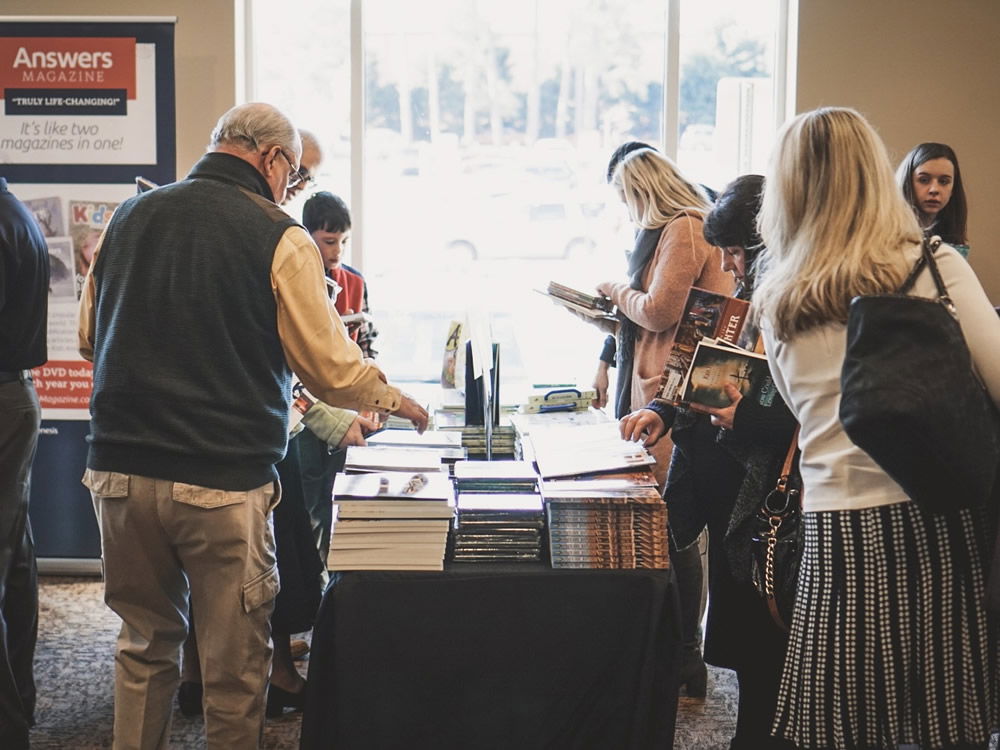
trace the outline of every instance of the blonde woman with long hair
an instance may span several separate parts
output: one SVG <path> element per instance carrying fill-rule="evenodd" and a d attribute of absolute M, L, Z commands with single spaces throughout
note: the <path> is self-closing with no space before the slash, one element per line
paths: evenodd
<path fill-rule="evenodd" d="M 615 327 L 617 377 L 614 415 L 620 419 L 651 402 L 656 393 L 672 339 L 691 285 L 726 294 L 733 293 L 733 280 L 722 269 L 721 250 L 709 244 L 703 237 L 703 220 L 711 206 L 703 189 L 687 179 L 670 159 L 647 147 L 627 153 L 613 170 L 611 180 L 637 229 L 634 248 L 628 258 L 628 281 L 604 281 L 596 287 L 619 308 L 619 320 Z M 699 630 L 703 584 L 701 552 L 697 543 L 671 553 L 681 595 L 682 629 L 685 646 L 681 668 L 681 682 L 690 697 L 705 697 L 708 675 L 700 653 Z M 672 441 L 665 437 L 649 449 L 656 460 L 654 472 L 662 488 L 665 483 L 672 452 Z"/>
<path fill-rule="evenodd" d="M 799 115 L 780 134 L 765 185 L 759 229 L 768 248 L 754 299 L 777 388 L 801 424 L 800 436 L 805 545 L 774 731 L 803 748 L 891 748 L 910 743 L 924 748 L 985 747 L 991 728 L 997 726 L 996 645 L 983 605 L 988 546 L 984 511 L 966 510 L 941 516 L 924 512 L 844 433 L 838 417 L 848 307 L 853 296 L 895 292 L 920 255 L 921 229 L 897 187 L 884 145 L 868 122 L 853 109 L 827 108 Z M 941 246 L 935 257 L 957 309 L 972 358 L 994 401 L 1000 404 L 1000 322 L 972 269 L 953 248 Z M 911 293 L 932 298 L 937 295 L 930 274 L 924 270 Z"/>

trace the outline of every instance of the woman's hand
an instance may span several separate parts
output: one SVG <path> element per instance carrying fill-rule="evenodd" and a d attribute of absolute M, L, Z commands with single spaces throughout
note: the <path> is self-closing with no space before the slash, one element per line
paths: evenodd
<path fill-rule="evenodd" d="M 619 425 L 621 437 L 626 440 L 641 442 L 648 448 L 653 446 L 666 434 L 666 427 L 659 414 L 652 410 L 644 408 L 626 415 L 619 420 Z"/>
<path fill-rule="evenodd" d="M 603 408 L 608 404 L 609 378 L 609 363 L 600 360 L 593 382 L 593 387 L 596 392 L 596 396 L 591 402 L 592 407 L 600 409 Z"/>
<path fill-rule="evenodd" d="M 691 410 L 701 413 L 711 415 L 711 423 L 715 426 L 729 430 L 733 429 L 735 414 L 737 406 L 743 397 L 742 393 L 734 386 L 727 383 L 724 387 L 726 394 L 731 399 L 731 403 L 728 407 L 717 408 L 709 407 L 693 403 L 688 406 Z"/>

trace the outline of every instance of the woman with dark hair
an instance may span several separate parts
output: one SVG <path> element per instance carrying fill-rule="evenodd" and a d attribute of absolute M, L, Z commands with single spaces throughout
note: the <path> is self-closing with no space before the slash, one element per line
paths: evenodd
<path fill-rule="evenodd" d="M 692 544 L 706 527 L 708 531 L 708 615 L 704 646 L 705 662 L 736 671 L 739 683 L 739 701 L 736 731 L 730 745 L 731 750 L 785 748 L 788 744 L 770 737 L 787 637 L 771 618 L 767 608 L 750 581 L 750 534 L 747 524 L 779 474 L 796 426 L 794 419 L 779 397 L 766 406 L 753 397 L 742 397 L 738 389 L 727 386 L 732 405 L 721 409 L 676 407 L 657 399 L 620 420 L 622 437 L 655 446 L 669 430 L 675 443 L 663 499 L 668 503 L 672 547 L 682 549 Z M 703 230 L 706 241 L 723 249 L 722 269 L 731 273 L 737 281 L 737 296 L 749 300 L 753 290 L 753 261 L 764 248 L 755 226 L 763 181 L 759 175 L 746 175 L 727 186 L 705 220 Z"/>
<path fill-rule="evenodd" d="M 921 227 L 926 234 L 939 236 L 966 258 L 969 252 L 967 233 L 967 203 L 958 160 L 954 150 L 946 144 L 929 142 L 920 144 L 910 151 L 898 167 L 896 177 L 906 199 L 916 212 Z"/>

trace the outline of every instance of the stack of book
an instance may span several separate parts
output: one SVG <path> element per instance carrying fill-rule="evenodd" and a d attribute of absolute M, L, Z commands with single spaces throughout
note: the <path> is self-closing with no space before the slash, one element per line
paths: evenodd
<path fill-rule="evenodd" d="M 460 494 L 475 493 L 523 494 L 536 492 L 538 477 L 531 463 L 522 461 L 463 461 L 455 464 L 454 469 L 455 483 Z"/>
<path fill-rule="evenodd" d="M 391 472 L 356 474 L 337 474 L 334 486 L 334 509 L 336 521 L 333 526 L 327 565 L 330 570 L 441 570 L 455 504 L 452 483 L 444 472 L 434 471 L 425 473 Z"/>
<path fill-rule="evenodd" d="M 590 317 L 617 320 L 615 313 L 615 308 L 610 298 L 602 295 L 596 295 L 588 293 L 554 282 L 549 282 L 546 291 L 537 290 L 559 304 Z"/>
<path fill-rule="evenodd" d="M 414 472 L 437 472 L 446 470 L 455 462 L 466 458 L 465 449 L 458 447 L 443 448 L 370 445 L 368 446 L 349 446 L 347 450 L 344 469 L 346 473 L 357 473 L 391 471 Z"/>
<path fill-rule="evenodd" d="M 459 494 L 453 534 L 452 559 L 457 562 L 541 561 L 543 552 L 544 509 L 541 496 L 537 494 L 507 494 Z"/>
<path fill-rule="evenodd" d="M 653 479 L 653 486 L 646 484 L 651 475 L 640 471 L 644 478 L 630 478 L 626 475 L 588 481 L 564 482 L 543 482 L 542 489 L 547 518 L 551 563 L 554 568 L 665 569 L 669 566 L 666 508 Z"/>
<path fill-rule="evenodd" d="M 508 423 L 494 426 L 492 432 L 492 459 L 505 459 L 514 458 L 515 434 L 512 426 Z M 487 457 L 487 440 L 485 426 L 462 426 L 461 431 L 462 446 L 467 450 L 469 457 L 482 458 Z"/>
<path fill-rule="evenodd" d="M 384 429 L 367 436 L 366 440 L 369 446 L 417 448 L 454 448 L 458 449 L 462 448 L 461 435 L 453 431 L 435 430 L 427 430 L 423 433 L 419 433 L 412 429 Z"/>

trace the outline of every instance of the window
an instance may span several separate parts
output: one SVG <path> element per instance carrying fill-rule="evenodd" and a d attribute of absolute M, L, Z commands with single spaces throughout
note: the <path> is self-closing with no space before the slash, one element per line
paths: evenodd
<path fill-rule="evenodd" d="M 604 334 L 536 294 L 551 279 L 589 289 L 600 280 L 623 280 L 632 233 L 623 207 L 605 181 L 607 157 L 623 140 L 644 140 L 668 151 L 692 179 L 717 189 L 740 173 L 761 170 L 775 129 L 772 81 L 781 0 L 429 0 L 252 0 L 251 27 L 260 30 L 275 17 L 295 18 L 302 33 L 294 46 L 274 45 L 270 34 L 250 46 L 251 98 L 277 103 L 301 126 L 317 133 L 327 154 L 317 185 L 349 200 L 362 233 L 354 257 L 366 277 L 380 335 L 376 343 L 381 363 L 392 379 L 437 380 L 449 322 L 471 310 L 489 313 L 500 348 L 503 380 L 590 383 Z M 351 74 L 360 66 L 364 75 L 364 124 L 351 135 Z M 351 185 L 365 187 L 352 202 Z"/>

